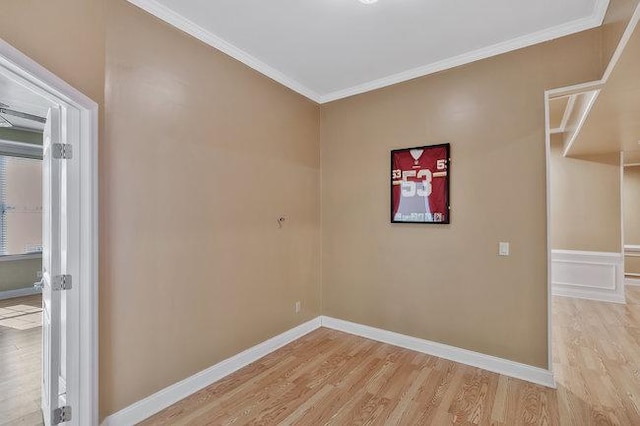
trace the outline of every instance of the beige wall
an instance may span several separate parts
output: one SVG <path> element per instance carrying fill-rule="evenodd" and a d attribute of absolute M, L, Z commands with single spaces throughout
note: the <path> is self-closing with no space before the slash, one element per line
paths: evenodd
<path fill-rule="evenodd" d="M 624 241 L 625 245 L 640 245 L 640 166 L 625 167 L 624 172 L 624 190 L 623 194 L 624 220 Z M 640 257 L 630 256 L 625 256 L 625 273 L 640 274 Z"/>
<path fill-rule="evenodd" d="M 318 107 L 286 89 L 119 0 L 3 1 L 0 14 L 0 36 L 98 102 L 101 112 L 100 169 L 100 418 L 153 392 L 319 313 L 319 208 Z M 324 203 L 324 292 L 327 313 L 540 366 L 546 365 L 546 299 L 543 89 L 600 78 L 603 62 L 593 47 L 601 42 L 602 32 L 595 30 L 328 105 L 323 109 Z M 445 140 L 453 142 L 453 224 L 446 227 L 392 226 L 388 223 L 388 149 Z M 496 258 L 497 240 L 512 241 L 512 257 Z M 276 229 L 276 218 L 283 214 L 290 217 L 282 230 Z M 303 300 L 303 314 L 293 314 L 293 301 Z"/>
<path fill-rule="evenodd" d="M 624 241 L 625 245 L 640 245 L 640 166 L 624 167 L 624 235 Z"/>
<path fill-rule="evenodd" d="M 602 71 L 599 43 L 600 33 L 596 30 L 518 51 L 323 106 L 322 137 L 323 308 L 324 314 L 546 368 L 547 364 L 547 312 L 544 90 L 600 78 Z M 432 226 L 389 223 L 389 157 L 391 149 L 439 143 L 450 142 L 452 153 L 451 180 L 452 225 Z M 511 257 L 497 257 L 499 241 L 511 241 Z"/>
<path fill-rule="evenodd" d="M 621 224 L 620 157 L 619 153 L 586 156 L 578 158 L 562 157 L 562 141 L 554 138 L 552 142 L 550 170 L 551 194 L 551 215 L 552 249 L 606 252 L 621 252 Z"/>
<path fill-rule="evenodd" d="M 610 0 L 606 15 L 601 30 L 603 63 L 606 64 L 610 61 L 629 22 L 640 0 Z"/>
<path fill-rule="evenodd" d="M 100 104 L 102 104 L 104 89 L 104 4 L 106 0 L 59 0 L 51 2 L 38 0 L 3 0 L 0 9 L 0 37 L 75 87 Z"/>
<path fill-rule="evenodd" d="M 194 373 L 319 314 L 320 310 L 319 267 L 319 115 L 318 106 L 241 64 L 166 25 L 121 0 L 69 0 L 45 3 L 34 0 L 11 1 L 2 3 L 0 36 L 98 102 L 105 115 L 100 146 L 100 412 L 101 418 Z M 289 217 L 281 230 L 276 221 L 281 214 Z M 303 312 L 295 315 L 294 302 L 302 301 Z M 105 36 L 110 48 L 105 53 Z"/>
<path fill-rule="evenodd" d="M 636 279 L 640 273 L 640 257 L 634 256 L 625 256 L 625 274 L 633 274 Z"/>
<path fill-rule="evenodd" d="M 318 106 L 221 53 L 172 28 L 122 0 L 114 0 L 107 5 L 106 136 L 102 152 L 102 253 L 101 302 L 102 306 L 100 372 L 102 414 L 115 412 L 150 394 L 320 314 L 320 205 L 319 110 Z M 302 301 L 303 313 L 293 312 L 297 300 Z M 288 217 L 281 230 L 276 220 L 282 215 Z"/>
<path fill-rule="evenodd" d="M 31 288 L 35 282 L 39 280 L 37 274 L 42 268 L 42 264 L 41 259 L 26 259 L 28 260 L 0 261 L 0 293 L 5 291 L 28 288 Z"/>

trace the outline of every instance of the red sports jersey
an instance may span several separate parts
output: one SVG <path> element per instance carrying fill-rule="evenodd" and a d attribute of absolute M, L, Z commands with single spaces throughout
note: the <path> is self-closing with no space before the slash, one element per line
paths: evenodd
<path fill-rule="evenodd" d="M 422 222 L 449 223 L 449 216 L 447 195 L 448 163 L 448 145 L 439 145 L 437 146 L 395 151 L 392 152 L 392 220 L 396 222 Z"/>

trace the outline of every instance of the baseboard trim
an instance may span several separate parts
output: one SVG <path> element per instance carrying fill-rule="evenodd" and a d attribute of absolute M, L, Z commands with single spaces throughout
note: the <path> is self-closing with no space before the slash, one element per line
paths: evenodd
<path fill-rule="evenodd" d="M 561 250 L 552 250 L 552 295 L 615 303 L 625 304 L 624 282 L 624 258 L 623 253 Z"/>
<path fill-rule="evenodd" d="M 27 288 L 10 290 L 0 292 L 0 300 L 10 299 L 11 298 L 27 296 L 41 293 L 41 291 L 32 287 Z"/>
<path fill-rule="evenodd" d="M 549 370 L 524 364 L 448 345 L 410 336 L 326 316 L 321 316 L 321 322 L 322 326 L 411 350 L 446 359 L 478 368 L 552 388 L 556 388 L 553 373 Z"/>
<path fill-rule="evenodd" d="M 625 277 L 625 285 L 634 286 L 640 286 L 640 278 L 631 278 L 627 277 L 626 279 Z"/>
<path fill-rule="evenodd" d="M 321 327 L 325 327 L 449 360 L 552 388 L 556 387 L 553 375 L 551 371 L 484 354 L 364 325 L 325 316 L 320 316 L 259 344 L 153 394 L 105 418 L 100 426 L 132 426 L 148 418 L 166 408 L 284 346 Z"/>
<path fill-rule="evenodd" d="M 318 317 L 248 349 L 198 373 L 159 391 L 109 416 L 102 422 L 102 426 L 127 426 L 136 424 L 181 400 L 278 349 L 300 338 L 321 326 L 321 321 Z"/>
<path fill-rule="evenodd" d="M 552 288 L 552 296 L 575 298 L 603 302 L 622 304 L 626 304 L 626 297 L 616 294 L 604 294 L 597 292 L 593 292 L 588 290 L 576 289 L 570 289 Z"/>

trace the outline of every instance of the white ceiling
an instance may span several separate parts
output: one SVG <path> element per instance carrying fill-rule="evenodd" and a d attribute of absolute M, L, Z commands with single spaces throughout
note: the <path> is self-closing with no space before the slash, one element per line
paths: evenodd
<path fill-rule="evenodd" d="M 230 55 L 296 91 L 318 102 L 323 103 L 392 84 L 601 25 L 609 0 L 381 0 L 369 6 L 352 0 L 128 0 L 136 5 Z"/>

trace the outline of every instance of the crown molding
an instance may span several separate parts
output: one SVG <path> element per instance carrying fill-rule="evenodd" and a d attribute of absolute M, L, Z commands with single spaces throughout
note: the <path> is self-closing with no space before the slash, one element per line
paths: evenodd
<path fill-rule="evenodd" d="M 292 90 L 320 104 L 326 103 L 385 87 L 480 60 L 579 32 L 600 26 L 604 19 L 610 0 L 597 0 L 593 12 L 590 16 L 537 32 L 436 62 L 351 87 L 324 94 L 320 94 L 292 78 L 263 62 L 246 52 L 198 25 L 155 0 L 128 0 L 129 2 L 173 26 L 228 55 Z"/>
<path fill-rule="evenodd" d="M 128 0 L 128 2 L 142 9 L 165 22 L 239 61 L 257 71 L 294 91 L 320 104 L 321 97 L 319 94 L 281 72 L 263 62 L 246 52 L 198 25 L 167 7 L 154 0 Z"/>
<path fill-rule="evenodd" d="M 610 2 L 610 0 L 596 0 L 592 17 L 596 22 L 600 22 L 595 26 L 599 26 L 603 24 Z"/>
<path fill-rule="evenodd" d="M 477 61 L 569 35 L 597 27 L 602 25 L 610 0 L 598 0 L 592 15 L 557 26 L 469 52 L 457 56 L 378 79 L 346 89 L 332 92 L 321 97 L 321 103 L 326 103 L 385 87 L 471 63 Z"/>

